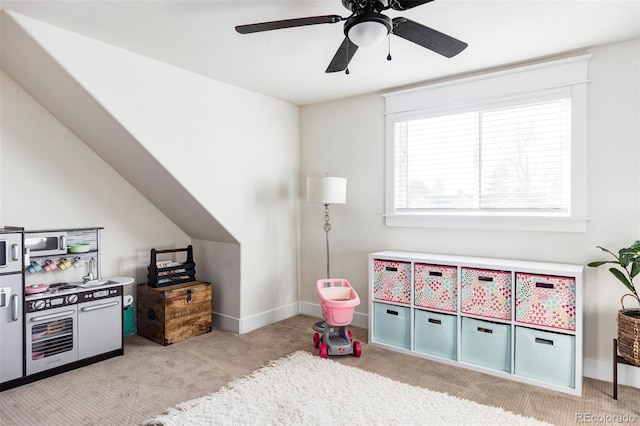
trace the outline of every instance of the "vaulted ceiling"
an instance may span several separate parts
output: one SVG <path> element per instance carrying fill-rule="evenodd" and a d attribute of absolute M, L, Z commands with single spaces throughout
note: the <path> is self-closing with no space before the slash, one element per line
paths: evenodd
<path fill-rule="evenodd" d="M 244 35 L 238 34 L 233 27 L 242 24 L 300 17 L 335 14 L 346 18 L 350 14 L 340 0 L 240 1 L 97 1 L 8 1 L 0 0 L 3 8 L 172 64 L 217 80 L 301 105 L 316 103 L 361 94 L 388 90 L 444 77 L 528 60 L 578 49 L 640 37 L 640 1 L 591 1 L 564 0 L 558 1 L 523 0 L 493 1 L 437 0 L 403 12 L 386 11 L 390 17 L 403 16 L 467 42 L 470 46 L 457 56 L 448 59 L 398 37 L 391 38 L 392 61 L 386 61 L 389 46 L 386 40 L 377 46 L 359 49 L 349 67 L 350 74 L 324 72 L 344 37 L 342 23 L 317 25 Z"/>

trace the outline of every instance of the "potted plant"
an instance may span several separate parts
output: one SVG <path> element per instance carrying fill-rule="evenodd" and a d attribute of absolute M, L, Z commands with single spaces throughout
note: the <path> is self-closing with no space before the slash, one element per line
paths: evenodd
<path fill-rule="evenodd" d="M 640 309 L 625 309 L 623 300 L 627 297 L 632 297 L 640 304 L 640 298 L 633 279 L 640 274 L 640 240 L 637 240 L 628 247 L 620 249 L 617 254 L 603 247 L 597 246 L 600 249 L 610 254 L 615 260 L 595 261 L 588 264 L 589 267 L 597 267 L 607 264 L 617 265 L 619 267 L 610 267 L 609 270 L 630 292 L 623 295 L 620 301 L 622 306 L 618 313 L 617 319 L 618 325 L 618 346 L 621 356 L 636 366 L 640 366 Z"/>

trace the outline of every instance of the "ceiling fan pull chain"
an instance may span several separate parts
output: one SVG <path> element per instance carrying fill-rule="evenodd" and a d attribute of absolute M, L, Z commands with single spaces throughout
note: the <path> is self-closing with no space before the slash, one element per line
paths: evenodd
<path fill-rule="evenodd" d="M 346 75 L 350 74 L 350 72 L 348 68 L 349 56 L 349 44 L 347 41 L 345 52 L 346 52 L 346 56 L 347 66 L 345 69 L 345 73 Z"/>
<path fill-rule="evenodd" d="M 391 31 L 388 36 L 388 51 L 387 60 L 390 61 L 392 60 L 392 57 L 390 52 L 391 48 Z"/>

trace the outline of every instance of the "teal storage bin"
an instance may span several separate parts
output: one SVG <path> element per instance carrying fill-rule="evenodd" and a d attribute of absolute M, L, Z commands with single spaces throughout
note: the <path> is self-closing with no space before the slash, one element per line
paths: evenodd
<path fill-rule="evenodd" d="M 500 371 L 511 372 L 511 329 L 509 324 L 505 324 L 479 320 L 463 316 L 462 320 L 461 343 L 461 361 Z"/>
<path fill-rule="evenodd" d="M 410 308 L 406 307 L 380 303 L 374 303 L 374 324 L 373 339 L 375 342 L 382 343 L 406 349 L 410 349 L 411 345 L 410 328 Z"/>
<path fill-rule="evenodd" d="M 524 377 L 540 380 L 545 382 L 567 387 L 575 388 L 575 336 L 520 327 L 516 327 L 515 336 L 515 374 Z"/>
<path fill-rule="evenodd" d="M 414 310 L 414 333 L 415 351 L 454 360 L 458 359 L 456 350 L 457 342 L 457 329 L 456 316 L 421 310 Z"/>
<path fill-rule="evenodd" d="M 137 332 L 136 319 L 133 306 L 127 306 L 124 308 L 123 319 L 124 317 L 123 330 L 123 334 L 125 337 L 136 334 Z"/>

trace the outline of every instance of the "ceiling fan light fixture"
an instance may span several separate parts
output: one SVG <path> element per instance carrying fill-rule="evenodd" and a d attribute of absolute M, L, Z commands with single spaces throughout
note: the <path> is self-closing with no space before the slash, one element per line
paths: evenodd
<path fill-rule="evenodd" d="M 325 72 L 330 73 L 342 71 L 349 75 L 348 65 L 359 48 L 373 46 L 392 34 L 443 56 L 450 58 L 462 52 L 468 45 L 462 41 L 404 17 L 390 18 L 380 13 L 389 9 L 400 11 L 409 10 L 434 0 L 342 0 L 342 5 L 353 14 L 347 18 L 337 15 L 324 15 L 255 23 L 235 26 L 236 31 L 241 34 L 248 34 L 297 27 L 344 22 L 344 38 Z M 390 51 L 386 60 L 391 60 Z"/>
<path fill-rule="evenodd" d="M 360 47 L 369 47 L 379 43 L 388 35 L 391 29 L 391 20 L 387 16 L 374 12 L 368 11 L 364 13 L 353 17 L 347 20 L 345 24 L 345 35 L 356 45 Z"/>

